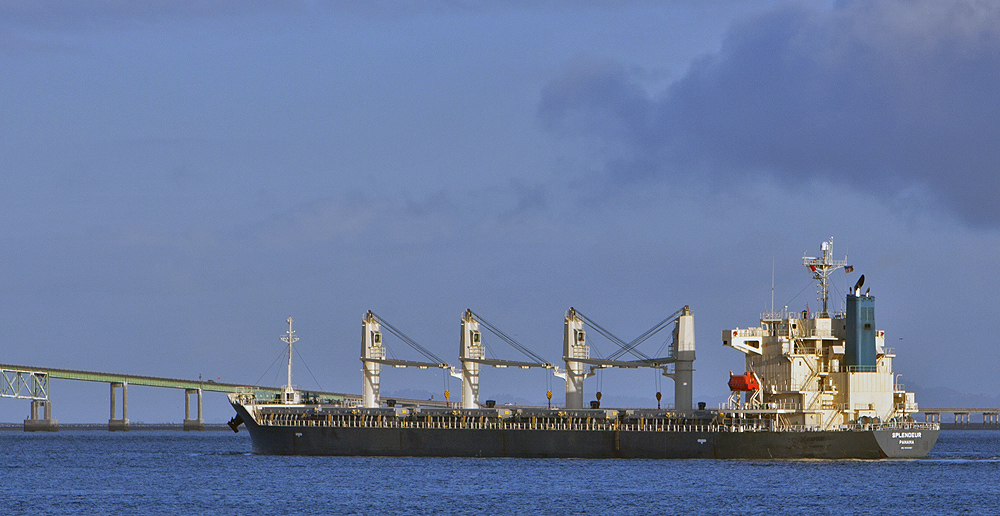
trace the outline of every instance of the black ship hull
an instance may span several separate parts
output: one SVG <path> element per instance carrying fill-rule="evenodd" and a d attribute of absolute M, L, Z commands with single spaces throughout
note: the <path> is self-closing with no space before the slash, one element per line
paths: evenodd
<path fill-rule="evenodd" d="M 268 455 L 476 457 L 551 458 L 630 458 L 663 459 L 699 458 L 714 459 L 853 459 L 918 458 L 926 456 L 938 438 L 938 430 L 902 430 L 898 429 L 811 431 L 695 431 L 563 430 L 337 427 L 282 425 L 258 425 L 240 405 L 234 405 L 246 424 L 252 440 L 254 453 Z"/>

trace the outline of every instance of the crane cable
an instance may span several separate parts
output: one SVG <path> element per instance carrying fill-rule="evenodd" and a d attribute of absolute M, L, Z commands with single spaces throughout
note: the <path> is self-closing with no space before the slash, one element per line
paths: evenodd
<path fill-rule="evenodd" d="M 479 315 L 469 310 L 479 323 L 488 329 L 502 340 L 507 343 L 539 365 L 546 365 L 550 363 L 541 357 L 522 345 L 487 321 Z"/>
<path fill-rule="evenodd" d="M 612 354 L 609 358 L 613 359 L 618 357 L 627 352 L 640 355 L 647 360 L 651 358 L 634 350 L 635 347 L 644 342 L 660 331 L 672 322 L 674 322 L 683 312 L 685 308 L 681 308 L 653 327 L 648 330 L 632 341 L 625 347 Z"/>
<path fill-rule="evenodd" d="M 386 328 L 394 335 L 402 341 L 420 353 L 426 358 L 439 365 L 437 367 L 446 367 L 447 363 L 443 360 L 394 327 L 389 323 L 377 315 L 373 313 L 374 318 L 378 323 Z"/>
<path fill-rule="evenodd" d="M 608 360 L 613 360 L 618 358 L 627 353 L 631 354 L 641 360 L 653 360 L 649 356 L 635 349 L 638 346 L 659 332 L 670 323 L 675 321 L 683 312 L 683 308 L 681 308 L 627 344 L 620 338 L 616 336 L 577 310 L 576 314 L 586 323 L 607 339 L 618 345 L 620 349 L 608 356 Z"/>
<path fill-rule="evenodd" d="M 608 360 L 613 360 L 621 356 L 624 352 L 628 352 L 637 358 L 644 360 L 650 360 L 650 357 L 639 351 L 632 349 L 639 344 L 634 341 L 631 343 L 627 343 L 622 339 L 616 336 L 577 310 L 577 315 L 586 323 L 593 328 L 600 334 L 617 345 L 620 349 L 608 356 Z"/>

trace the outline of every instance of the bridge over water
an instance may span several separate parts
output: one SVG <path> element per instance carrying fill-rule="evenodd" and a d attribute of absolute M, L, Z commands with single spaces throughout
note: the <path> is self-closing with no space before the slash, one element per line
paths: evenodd
<path fill-rule="evenodd" d="M 204 392 L 232 393 L 237 392 L 253 392 L 258 398 L 272 398 L 280 396 L 283 388 L 275 387 L 158 377 L 7 364 L 0 364 L 0 397 L 30 400 L 30 417 L 23 422 L 25 431 L 58 431 L 58 420 L 52 417 L 52 402 L 50 398 L 49 383 L 52 379 L 104 383 L 110 385 L 110 413 L 108 429 L 112 431 L 129 429 L 128 408 L 128 386 L 132 385 L 183 390 L 185 398 L 184 430 L 204 430 L 204 421 L 202 415 L 202 396 Z M 1000 429 L 1000 408 L 982 407 L 941 408 L 933 407 L 921 407 L 920 411 L 924 416 L 925 421 L 942 423 L 941 414 L 950 414 L 954 416 L 954 423 L 944 423 L 958 428 L 981 428 Z M 321 391 L 306 391 L 303 395 L 346 406 L 359 406 L 363 403 L 361 395 Z M 401 405 L 445 406 L 447 402 L 396 398 L 397 403 Z M 196 417 L 192 417 L 192 396 L 196 399 Z M 982 414 L 982 422 L 972 421 L 972 414 Z M 122 395 L 120 405 L 118 401 L 118 392 Z"/>
<path fill-rule="evenodd" d="M 980 407 L 971 407 L 933 408 L 921 407 L 920 413 L 924 414 L 925 421 L 932 422 L 942 423 L 941 414 L 951 414 L 955 417 L 952 424 L 956 428 L 966 427 L 969 428 L 979 428 L 1000 429 L 1000 408 Z M 983 418 L 981 422 L 971 420 L 971 414 L 981 414 Z"/>
<path fill-rule="evenodd" d="M 273 398 L 280 395 L 283 388 L 240 384 L 111 373 L 4 364 L 0 364 L 0 397 L 30 400 L 31 405 L 29 418 L 24 421 L 24 431 L 58 431 L 58 420 L 52 417 L 52 402 L 50 398 L 49 383 L 52 379 L 106 383 L 110 386 L 110 407 L 109 430 L 129 430 L 128 407 L 128 386 L 133 385 L 184 390 L 185 402 L 183 426 L 184 430 L 203 430 L 202 403 L 202 392 L 252 392 L 259 397 Z M 346 406 L 361 405 L 361 395 L 321 391 L 303 391 L 303 395 Z M 400 405 L 445 405 L 439 402 L 396 398 Z M 192 417 L 192 396 L 197 399 L 196 417 Z M 120 412 L 116 395 L 121 392 Z"/>

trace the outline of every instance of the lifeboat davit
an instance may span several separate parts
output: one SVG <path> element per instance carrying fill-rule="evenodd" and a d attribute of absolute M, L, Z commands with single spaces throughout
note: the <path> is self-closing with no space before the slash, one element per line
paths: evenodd
<path fill-rule="evenodd" d="M 750 371 L 740 375 L 735 375 L 731 374 L 728 384 L 731 391 L 756 391 L 760 389 L 760 384 L 756 375 Z"/>

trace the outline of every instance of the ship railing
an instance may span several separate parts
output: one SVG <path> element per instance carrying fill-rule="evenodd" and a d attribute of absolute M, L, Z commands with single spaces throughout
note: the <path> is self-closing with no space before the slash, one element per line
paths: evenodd
<path fill-rule="evenodd" d="M 878 429 L 876 425 L 840 425 L 834 428 L 830 428 L 819 425 L 789 425 L 786 429 L 787 431 L 798 432 L 815 432 L 835 430 L 871 430 Z"/>
<path fill-rule="evenodd" d="M 623 422 L 613 419 L 585 418 L 540 417 L 532 419 L 507 419 L 491 417 L 433 416 L 412 418 L 377 415 L 353 414 L 329 415 L 285 412 L 263 414 L 258 423 L 263 426 L 374 428 L 481 429 L 532 430 L 618 431 L 653 431 L 676 432 L 740 431 L 765 429 L 759 422 L 752 425 L 746 422 L 739 425 L 696 424 L 670 418 L 641 418 L 636 421 Z"/>
<path fill-rule="evenodd" d="M 788 400 L 781 400 L 779 401 L 774 401 L 765 403 L 765 408 L 771 409 L 790 410 L 801 410 L 801 403 Z"/>
<path fill-rule="evenodd" d="M 822 312 L 794 312 L 784 309 L 779 311 L 775 310 L 766 310 L 761 312 L 760 317 L 761 321 L 772 322 L 781 321 L 787 319 L 818 319 L 822 317 Z M 846 319 L 846 311 L 840 311 L 828 311 L 827 316 L 831 319 Z"/>
<path fill-rule="evenodd" d="M 803 338 L 809 339 L 834 337 L 834 332 L 830 329 L 806 329 L 800 328 L 792 329 L 785 327 L 779 327 L 774 330 L 774 335 L 780 337 Z"/>
<path fill-rule="evenodd" d="M 786 429 L 787 431 L 798 432 L 808 432 L 823 431 L 822 427 L 818 425 L 789 425 Z"/>
<path fill-rule="evenodd" d="M 839 428 L 845 429 L 866 431 L 892 429 L 911 430 L 938 430 L 940 427 L 938 423 L 915 422 L 891 421 L 890 422 L 872 423 L 863 424 L 857 423 L 847 425 L 843 425 Z"/>
<path fill-rule="evenodd" d="M 776 401 L 773 401 L 761 404 L 760 409 L 771 410 L 801 410 L 801 403 L 788 400 L 780 400 Z M 720 411 L 724 412 L 733 410 L 734 408 L 727 403 L 720 403 L 718 407 Z"/>
<path fill-rule="evenodd" d="M 822 355 L 824 349 L 822 343 L 818 341 L 801 342 L 797 341 L 789 347 L 793 354 L 804 355 Z M 832 336 L 830 331 L 810 331 L 803 335 L 796 335 L 800 338 L 812 339 L 819 339 Z"/>
<path fill-rule="evenodd" d="M 729 417 L 710 424 L 691 423 L 679 419 L 654 417 L 623 421 L 611 419 L 586 418 L 542 417 L 530 419 L 507 419 L 483 416 L 432 416 L 413 418 L 387 415 L 349 414 L 330 415 L 286 412 L 261 414 L 258 423 L 265 426 L 373 428 L 489 429 L 523 430 L 625 431 L 710 432 L 774 431 L 777 423 L 768 417 Z M 874 430 L 888 428 L 930 430 L 939 428 L 937 424 L 890 420 L 886 422 L 877 421 L 839 426 L 844 430 Z M 786 428 L 790 431 L 820 431 L 826 429 L 820 426 L 793 425 Z"/>
<path fill-rule="evenodd" d="M 832 337 L 833 333 L 832 329 L 826 328 L 822 329 L 814 328 L 808 329 L 802 329 L 798 330 L 798 336 L 806 338 L 817 338 Z"/>
<path fill-rule="evenodd" d="M 879 423 L 840 425 L 834 428 L 827 428 L 820 425 L 789 425 L 782 428 L 783 431 L 798 432 L 814 432 L 834 430 L 845 430 L 868 431 L 890 429 L 913 430 L 935 430 L 939 429 L 939 425 L 935 423 L 901 422 L 892 422 L 890 423 Z M 774 429 L 773 425 L 769 427 L 764 425 L 745 424 L 723 425 L 719 425 L 714 429 L 717 431 L 759 431 L 763 430 Z"/>
<path fill-rule="evenodd" d="M 244 405 L 248 404 L 255 401 L 256 396 L 253 387 L 236 387 L 233 393 L 235 400 Z"/>
<path fill-rule="evenodd" d="M 767 336 L 767 332 L 765 328 L 757 327 L 753 327 L 749 328 L 739 329 L 732 330 L 738 333 L 734 337 L 762 337 Z"/>
<path fill-rule="evenodd" d="M 808 344 L 804 343 L 796 342 L 793 347 L 793 354 L 800 355 L 816 355 L 821 346 L 817 346 L 817 344 L 813 342 Z"/>
<path fill-rule="evenodd" d="M 432 416 L 414 418 L 359 414 L 329 415 L 285 412 L 287 413 L 265 413 L 260 416 L 258 424 L 264 426 L 320 427 L 373 428 L 491 429 L 520 430 L 628 431 L 699 432 L 739 432 L 772 431 L 777 429 L 777 422 L 767 417 L 728 417 L 709 424 L 694 423 L 672 418 L 641 418 L 637 420 L 620 421 L 612 419 L 541 417 L 530 419 L 507 419 L 492 417 Z M 939 424 L 891 420 L 886 422 L 877 421 L 838 426 L 840 430 L 854 430 L 865 431 L 885 429 L 938 430 Z M 830 430 L 817 425 L 791 425 L 781 429 L 796 432 L 805 432 Z"/>
<path fill-rule="evenodd" d="M 787 310 L 778 311 L 772 310 L 766 310 L 761 312 L 760 319 L 761 321 L 772 322 L 781 321 L 788 317 L 788 313 Z"/>

